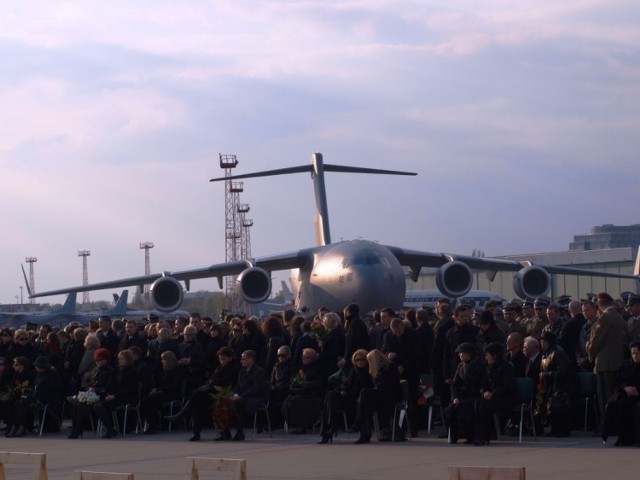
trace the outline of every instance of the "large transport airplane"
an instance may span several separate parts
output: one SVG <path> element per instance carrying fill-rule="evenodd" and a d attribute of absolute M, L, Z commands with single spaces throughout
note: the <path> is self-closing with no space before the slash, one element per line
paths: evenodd
<path fill-rule="evenodd" d="M 521 298 L 533 298 L 546 294 L 550 287 L 551 274 L 567 274 L 638 279 L 637 275 L 609 273 L 569 267 L 542 265 L 516 261 L 412 250 L 364 240 L 354 240 L 331 243 L 325 181 L 325 172 L 401 175 L 417 175 L 416 173 L 324 164 L 322 154 L 315 152 L 310 165 L 300 166 L 213 179 L 212 182 L 309 172 L 313 181 L 316 205 L 316 246 L 295 251 L 182 270 L 171 271 L 37 293 L 33 296 L 38 297 L 135 285 L 141 288 L 146 284 L 151 284 L 151 297 L 155 309 L 162 312 L 173 311 L 181 305 L 184 291 L 181 281 L 189 291 L 191 280 L 215 277 L 221 289 L 223 277 L 237 275 L 237 288 L 244 300 L 250 303 L 260 303 L 268 298 L 272 289 L 271 271 L 292 269 L 292 283 L 296 309 L 314 313 L 321 305 L 337 311 L 352 302 L 360 305 L 362 311 L 366 312 L 384 307 L 401 308 L 405 299 L 406 286 L 403 266 L 408 267 L 411 279 L 416 281 L 423 267 L 437 267 L 436 282 L 439 291 L 447 297 L 464 297 L 474 284 L 472 270 L 485 271 L 490 278 L 498 271 L 513 271 L 514 292 Z"/>

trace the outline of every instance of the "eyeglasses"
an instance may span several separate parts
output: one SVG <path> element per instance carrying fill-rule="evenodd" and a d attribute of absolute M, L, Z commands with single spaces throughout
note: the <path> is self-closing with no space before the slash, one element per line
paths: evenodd
<path fill-rule="evenodd" d="M 29 339 L 26 337 L 20 337 L 16 340 L 21 341 L 26 341 Z"/>
<path fill-rule="evenodd" d="M 362 362 L 366 361 L 366 358 L 356 358 L 355 357 L 354 362 Z"/>

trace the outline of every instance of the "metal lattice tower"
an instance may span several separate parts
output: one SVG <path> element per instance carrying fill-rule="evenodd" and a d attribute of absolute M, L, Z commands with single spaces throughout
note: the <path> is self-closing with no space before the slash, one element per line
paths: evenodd
<path fill-rule="evenodd" d="M 83 285 L 88 285 L 88 268 L 87 257 L 91 254 L 89 250 L 80 250 L 77 255 L 83 258 Z M 83 292 L 83 300 L 82 302 L 84 306 L 89 303 L 90 299 L 89 292 Z"/>
<path fill-rule="evenodd" d="M 26 257 L 25 262 L 29 263 L 29 287 L 31 294 L 35 293 L 35 282 L 34 267 L 34 263 L 38 261 L 37 257 Z M 32 305 L 35 304 L 35 299 L 31 297 L 30 302 Z"/>
<path fill-rule="evenodd" d="M 219 154 L 220 168 L 225 169 L 225 261 L 228 262 L 236 261 L 242 258 L 241 252 L 242 236 L 242 224 L 238 213 L 239 199 L 239 195 L 243 190 L 243 182 L 235 182 L 231 180 L 233 169 L 237 166 L 238 162 L 236 155 L 223 154 Z M 237 276 L 227 276 L 225 283 L 225 292 L 227 307 L 233 311 L 239 311 L 241 304 L 239 297 L 236 290 L 236 284 Z"/>
<path fill-rule="evenodd" d="M 154 242 L 139 242 L 139 248 L 145 250 L 145 275 L 150 275 L 151 271 L 150 266 L 150 249 L 154 248 Z M 150 285 L 146 284 L 144 287 L 144 298 L 145 308 L 147 308 L 149 304 L 149 297 Z"/>
<path fill-rule="evenodd" d="M 251 249 L 249 229 L 253 224 L 252 220 L 246 218 L 246 213 L 250 212 L 250 208 L 249 204 L 239 204 L 237 210 L 239 219 L 239 223 L 241 227 L 240 252 L 240 258 L 244 259 L 251 258 Z"/>

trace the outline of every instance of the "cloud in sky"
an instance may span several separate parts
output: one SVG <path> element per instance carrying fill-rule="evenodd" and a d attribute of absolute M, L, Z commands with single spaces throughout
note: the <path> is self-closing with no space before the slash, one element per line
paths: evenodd
<path fill-rule="evenodd" d="M 509 2 L 359 1 L 177 2 L 173 1 L 51 2 L 29 0 L 6 4 L 0 14 L 0 115 L 0 151 L 3 231 L 0 302 L 12 302 L 22 282 L 18 264 L 27 256 L 36 255 L 36 289 L 42 290 L 81 283 L 81 263 L 76 250 L 91 249 L 89 279 L 97 281 L 142 273 L 144 259 L 137 242 L 153 240 L 152 270 L 169 270 L 224 261 L 223 184 L 209 184 L 208 179 L 223 174 L 218 165 L 218 152 L 238 154 L 238 173 L 307 163 L 314 150 L 324 152 L 326 162 L 417 171 L 416 179 L 329 175 L 328 190 L 334 239 L 359 237 L 426 250 L 468 253 L 478 247 L 490 255 L 566 249 L 573 236 L 601 223 L 639 223 L 632 207 L 639 195 L 637 161 L 640 101 L 640 14 L 634 1 Z M 313 242 L 311 185 L 306 175 L 246 181 L 243 200 L 251 204 L 253 253 L 259 255 L 307 247 Z M 215 288 L 214 280 L 195 284 L 195 288 Z M 92 298 L 107 298 L 110 292 L 99 292 Z"/>

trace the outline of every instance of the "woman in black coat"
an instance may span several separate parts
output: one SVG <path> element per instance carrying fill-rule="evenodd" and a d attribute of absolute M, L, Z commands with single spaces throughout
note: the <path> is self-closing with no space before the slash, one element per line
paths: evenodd
<path fill-rule="evenodd" d="M 451 395 L 452 401 L 443 412 L 445 421 L 450 430 L 449 443 L 456 444 L 460 436 L 466 437 L 466 443 L 473 443 L 474 437 L 475 402 L 480 398 L 480 389 L 485 370 L 477 356 L 476 346 L 469 342 L 464 342 L 455 349 L 460 359 L 451 384 Z"/>
<path fill-rule="evenodd" d="M 116 436 L 117 432 L 114 427 L 112 412 L 118 407 L 131 403 L 137 402 L 140 392 L 140 383 L 137 372 L 134 367 L 134 357 L 131 351 L 127 350 L 123 350 L 118 353 L 118 369 L 116 372 L 116 379 L 113 386 L 101 400 L 93 405 L 93 409 L 99 420 L 101 420 L 107 431 L 103 438 L 111 438 Z"/>
<path fill-rule="evenodd" d="M 400 376 L 396 364 L 391 361 L 380 351 L 376 349 L 371 351 L 366 355 L 369 366 L 369 372 L 374 384 L 373 388 L 363 388 L 360 394 L 356 416 L 356 423 L 359 428 L 360 436 L 353 444 L 360 444 L 369 443 L 371 438 L 373 413 L 378 412 L 381 434 L 380 441 L 391 441 L 391 436 L 389 430 L 389 420 L 393 413 L 394 407 L 401 398 Z"/>
<path fill-rule="evenodd" d="M 489 443 L 492 430 L 494 414 L 502 415 L 510 412 L 514 402 L 516 390 L 515 371 L 513 365 L 504 358 L 505 346 L 500 343 L 491 343 L 484 348 L 485 358 L 487 364 L 480 389 L 481 398 L 475 401 L 475 414 L 474 445 L 484 445 Z"/>
<path fill-rule="evenodd" d="M 160 383 L 148 393 L 150 394 L 141 401 L 140 411 L 141 419 L 144 425 L 144 434 L 154 434 L 157 430 L 163 403 L 171 402 L 182 398 L 184 388 L 186 381 L 183 370 L 179 368 L 175 354 L 171 351 L 165 351 L 161 356 L 161 360 L 163 368 L 163 374 Z"/>
<path fill-rule="evenodd" d="M 6 437 L 12 437 L 17 435 L 20 426 L 16 421 L 16 414 L 20 407 L 21 400 L 32 392 L 34 381 L 34 373 L 31 367 L 31 363 L 27 357 L 20 356 L 13 359 L 13 373 L 10 385 L 10 389 L 7 393 L 6 404 L 6 409 L 10 412 L 7 419 L 11 425 L 5 434 Z M 23 427 L 20 431 L 20 436 L 24 434 L 25 429 Z"/>
<path fill-rule="evenodd" d="M 357 400 L 361 391 L 365 388 L 373 388 L 373 382 L 369 370 L 369 366 L 367 362 L 367 351 L 363 349 L 359 349 L 354 352 L 351 359 L 351 364 L 339 390 L 332 390 L 328 392 L 325 397 L 322 414 L 322 420 L 320 432 L 321 438 L 320 444 L 332 442 L 332 439 L 335 434 L 338 423 L 338 411 L 341 410 L 349 413 L 354 414 L 357 408 Z"/>
<path fill-rule="evenodd" d="M 61 379 L 56 371 L 49 363 L 46 357 L 42 356 L 36 358 L 34 365 L 36 372 L 32 390 L 22 395 L 17 401 L 15 405 L 14 421 L 12 427 L 13 433 L 8 436 L 19 437 L 23 435 L 32 428 L 33 424 L 34 403 L 43 406 L 47 405 L 55 414 L 60 415 L 60 410 L 63 394 Z"/>

